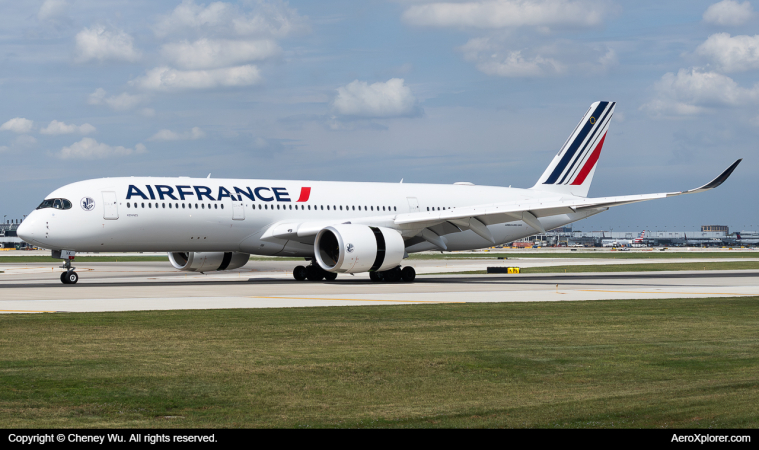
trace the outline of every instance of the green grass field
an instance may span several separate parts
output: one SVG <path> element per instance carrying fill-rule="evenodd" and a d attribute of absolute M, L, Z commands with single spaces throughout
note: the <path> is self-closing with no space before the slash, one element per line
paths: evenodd
<path fill-rule="evenodd" d="M 597 427 L 756 428 L 759 424 L 759 297 L 734 298 L 530 303 L 334 307 L 203 311 L 1 315 L 0 324 L 0 422 L 5 428 L 92 427 Z"/>
<path fill-rule="evenodd" d="M 695 252 L 650 251 L 640 252 L 636 251 L 624 252 L 600 251 L 596 252 L 590 251 L 541 253 L 532 251 L 494 252 L 460 253 L 453 252 L 447 253 L 433 253 L 411 254 L 408 259 L 496 259 L 501 258 L 508 259 L 541 258 L 604 259 L 681 259 L 740 258 L 759 258 L 759 252 L 745 251 Z"/>
<path fill-rule="evenodd" d="M 578 265 L 552 266 L 524 268 L 519 269 L 522 274 L 552 273 L 594 273 L 617 272 L 641 272 L 664 271 L 687 271 L 710 270 L 755 270 L 759 269 L 759 261 L 727 261 L 723 262 L 695 262 L 673 263 L 629 264 L 612 264 Z M 487 270 L 476 270 L 472 271 L 468 271 L 437 273 L 431 273 L 427 275 L 469 274 L 473 275 L 480 274 L 487 274 Z M 518 266 L 518 262 L 515 262 L 514 266 Z"/>

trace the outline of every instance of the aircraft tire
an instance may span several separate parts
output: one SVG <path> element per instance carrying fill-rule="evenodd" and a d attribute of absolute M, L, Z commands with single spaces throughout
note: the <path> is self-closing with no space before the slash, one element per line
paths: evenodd
<path fill-rule="evenodd" d="M 321 281 L 324 277 L 324 271 L 319 267 L 312 266 L 308 266 L 306 269 L 306 278 L 310 281 Z"/>
<path fill-rule="evenodd" d="M 305 267 L 303 266 L 298 266 L 294 268 L 293 273 L 294 278 L 298 281 L 302 281 L 306 280 L 307 275 L 307 271 Z"/>
<path fill-rule="evenodd" d="M 371 281 L 375 282 L 379 282 L 382 281 L 382 277 L 380 273 L 375 271 L 371 271 L 373 272 L 369 272 L 369 274 Z"/>
<path fill-rule="evenodd" d="M 401 271 L 401 277 L 402 281 L 407 282 L 413 282 L 415 279 L 416 275 L 415 270 L 413 267 L 407 266 L 408 267 L 404 267 Z"/>
<path fill-rule="evenodd" d="M 401 276 L 401 270 L 397 267 L 392 269 L 391 269 L 383 273 L 383 281 L 392 282 L 396 282 L 400 280 Z"/>
<path fill-rule="evenodd" d="M 73 271 L 69 271 L 64 273 L 63 272 L 61 279 L 62 280 L 64 284 L 75 284 L 78 282 L 78 278 L 79 278 L 77 273 Z"/>
<path fill-rule="evenodd" d="M 337 273 L 329 272 L 325 272 L 324 277 L 326 281 L 334 281 L 337 277 L 338 274 Z"/>

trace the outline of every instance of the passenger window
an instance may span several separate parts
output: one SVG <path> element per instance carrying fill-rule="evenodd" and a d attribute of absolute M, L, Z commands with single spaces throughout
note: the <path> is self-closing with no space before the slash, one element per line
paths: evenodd
<path fill-rule="evenodd" d="M 186 207 L 184 203 L 182 205 L 182 209 L 185 209 Z"/>
<path fill-rule="evenodd" d="M 224 209 L 224 205 L 222 203 L 221 205 L 221 209 Z"/>
<path fill-rule="evenodd" d="M 393 209 L 393 211 L 397 211 L 397 207 L 394 206 Z"/>
<path fill-rule="evenodd" d="M 328 204 L 327 206 L 327 210 L 330 210 L 330 206 Z"/>
<path fill-rule="evenodd" d="M 385 211 L 385 207 L 383 205 L 382 210 Z"/>
<path fill-rule="evenodd" d="M 165 209 L 166 208 L 166 204 L 164 203 L 162 203 L 162 208 Z"/>

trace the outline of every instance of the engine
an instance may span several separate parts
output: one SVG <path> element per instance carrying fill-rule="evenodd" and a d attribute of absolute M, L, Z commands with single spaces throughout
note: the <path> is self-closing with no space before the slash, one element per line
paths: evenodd
<path fill-rule="evenodd" d="M 326 271 L 338 273 L 354 273 L 372 271 L 384 271 L 398 266 L 404 257 L 405 247 L 402 235 L 393 229 L 354 224 L 341 224 L 324 228 L 318 233 L 314 243 L 314 250 L 317 262 Z"/>
<path fill-rule="evenodd" d="M 248 262 L 250 255 L 246 253 L 234 252 L 168 252 L 169 259 L 173 266 L 178 270 L 187 271 L 204 272 L 230 270 L 242 267 Z"/>

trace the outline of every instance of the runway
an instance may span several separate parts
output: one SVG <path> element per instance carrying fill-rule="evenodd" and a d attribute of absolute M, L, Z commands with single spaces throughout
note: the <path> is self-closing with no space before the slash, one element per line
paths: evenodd
<path fill-rule="evenodd" d="M 60 270 L 55 265 L 42 263 L 0 264 L 0 313 L 125 311 L 152 310 L 250 308 L 423 304 L 485 302 L 534 302 L 672 298 L 693 297 L 727 297 L 759 295 L 759 270 L 725 271 L 700 271 L 557 274 L 419 275 L 415 283 L 372 283 L 367 274 L 341 275 L 333 282 L 297 282 L 292 277 L 291 272 L 297 261 L 252 261 L 241 270 L 202 274 L 175 271 L 167 262 L 85 263 L 76 265 L 81 280 L 76 286 L 61 285 L 59 278 Z M 429 260 L 408 261 L 420 274 L 482 269 L 487 266 L 515 265 L 515 261 Z M 582 262 L 589 264 L 608 264 L 619 260 L 602 259 Z M 532 262 L 541 265 L 565 264 L 556 259 Z"/>

